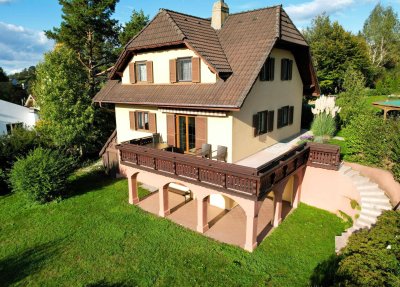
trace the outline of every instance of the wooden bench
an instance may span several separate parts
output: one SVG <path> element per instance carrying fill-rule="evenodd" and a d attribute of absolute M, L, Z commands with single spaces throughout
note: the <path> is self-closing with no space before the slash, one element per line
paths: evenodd
<path fill-rule="evenodd" d="M 168 187 L 168 190 L 173 193 L 183 196 L 185 199 L 185 203 L 191 200 L 192 198 L 192 194 L 189 188 L 183 185 L 176 183 L 170 183 Z"/>

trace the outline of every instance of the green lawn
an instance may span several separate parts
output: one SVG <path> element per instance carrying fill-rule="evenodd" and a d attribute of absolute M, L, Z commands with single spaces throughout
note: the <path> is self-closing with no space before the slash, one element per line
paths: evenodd
<path fill-rule="evenodd" d="M 334 253 L 334 236 L 343 232 L 344 223 L 334 215 L 303 204 L 270 236 L 252 254 L 235 247 L 219 243 L 183 228 L 169 221 L 149 214 L 127 203 L 127 180 L 111 180 L 96 172 L 88 174 L 81 173 L 75 180 L 71 188 L 70 197 L 61 202 L 40 206 L 27 204 L 22 196 L 17 194 L 0 197 L 0 285 L 31 286 L 230 286 L 307 286 L 314 267 Z M 145 195 L 145 191 L 141 190 L 141 196 Z"/>

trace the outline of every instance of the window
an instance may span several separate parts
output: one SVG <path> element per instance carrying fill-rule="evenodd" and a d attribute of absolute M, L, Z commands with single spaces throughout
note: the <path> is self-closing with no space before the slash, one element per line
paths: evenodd
<path fill-rule="evenodd" d="M 294 107 L 292 106 L 285 106 L 278 110 L 278 128 L 281 128 L 293 124 L 294 111 Z"/>
<path fill-rule="evenodd" d="M 147 67 L 146 62 L 138 62 L 140 63 L 136 63 L 137 77 L 137 82 L 147 82 Z"/>
<path fill-rule="evenodd" d="M 274 79 L 275 61 L 275 59 L 269 57 L 265 63 L 264 64 L 260 73 L 260 81 L 273 81 Z"/>
<path fill-rule="evenodd" d="M 137 129 L 142 130 L 149 130 L 149 113 L 147 112 L 137 112 Z"/>
<path fill-rule="evenodd" d="M 178 81 L 181 82 L 191 82 L 192 80 L 192 59 L 190 58 L 180 58 L 182 59 L 177 59 L 177 73 Z"/>
<path fill-rule="evenodd" d="M 293 60 L 287 59 L 282 59 L 281 62 L 281 80 L 283 81 L 292 80 L 292 74 L 293 64 Z"/>
<path fill-rule="evenodd" d="M 254 133 L 255 135 L 256 136 L 264 134 L 268 132 L 272 132 L 274 127 L 274 111 L 261 111 L 254 115 L 253 118 Z"/>
<path fill-rule="evenodd" d="M 6 124 L 7 133 L 8 135 L 12 134 L 12 133 L 14 130 L 23 128 L 23 123 L 9 123 L 11 124 Z"/>

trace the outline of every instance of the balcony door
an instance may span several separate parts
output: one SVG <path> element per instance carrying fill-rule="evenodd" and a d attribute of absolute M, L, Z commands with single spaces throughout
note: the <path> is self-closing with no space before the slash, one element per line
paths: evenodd
<path fill-rule="evenodd" d="M 177 141 L 177 146 L 186 152 L 193 152 L 196 147 L 196 121 L 195 117 L 191 116 L 178 115 L 176 118 Z"/>

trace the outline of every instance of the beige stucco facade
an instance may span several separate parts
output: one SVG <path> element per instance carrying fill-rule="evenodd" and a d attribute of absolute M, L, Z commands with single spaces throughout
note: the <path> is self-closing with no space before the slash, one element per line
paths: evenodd
<path fill-rule="evenodd" d="M 303 85 L 294 57 L 291 52 L 279 49 L 272 49 L 271 57 L 275 58 L 275 81 L 263 81 L 257 80 L 240 111 L 233 113 L 233 153 L 232 158 L 233 162 L 238 161 L 278 142 L 299 133 L 301 128 L 301 115 L 303 91 Z M 253 120 L 253 115 L 264 110 L 275 110 L 274 127 L 274 131 L 266 134 L 254 137 Z M 277 127 L 277 110 L 285 106 L 294 106 L 294 117 L 293 124 L 279 129 Z M 294 60 L 292 81 L 281 81 L 281 61 L 282 57 Z"/>
<path fill-rule="evenodd" d="M 276 143 L 300 132 L 301 122 L 301 111 L 303 91 L 303 86 L 298 69 L 294 61 L 292 81 L 281 81 L 280 77 L 281 69 L 281 58 L 294 59 L 293 55 L 287 50 L 274 49 L 270 55 L 275 58 L 275 80 L 262 82 L 258 78 L 240 111 L 236 112 L 228 112 L 223 116 L 207 116 L 207 142 L 212 145 L 213 152 L 217 149 L 217 145 L 226 146 L 228 151 L 227 162 L 234 163 Z M 151 135 L 150 133 L 130 130 L 129 111 L 145 111 L 156 113 L 157 131 L 165 142 L 167 138 L 167 114 L 156 107 L 147 107 L 117 104 L 115 109 L 118 138 L 118 143 Z M 177 49 L 168 51 L 137 54 L 132 61 L 152 60 L 154 67 L 154 77 L 155 83 L 164 83 L 169 82 L 169 59 L 186 56 L 196 56 L 190 49 Z M 274 110 L 274 131 L 254 138 L 253 115 L 264 110 Z M 284 106 L 294 106 L 294 117 L 293 124 L 279 129 L 277 127 L 277 110 Z M 215 76 L 202 61 L 202 81 L 215 81 Z M 124 72 L 123 81 L 129 82 L 129 68 Z"/>
<path fill-rule="evenodd" d="M 198 57 L 192 50 L 183 48 L 178 49 L 173 49 L 169 50 L 139 53 L 134 56 L 130 62 L 153 61 L 153 76 L 154 84 L 170 84 L 169 64 L 169 60 L 174 59 L 188 57 Z M 217 79 L 216 75 L 211 71 L 205 62 L 201 59 L 201 66 L 200 68 L 201 76 L 200 83 L 215 83 Z M 122 84 L 130 84 L 129 71 L 129 66 L 128 64 L 123 73 L 122 80 Z"/>

